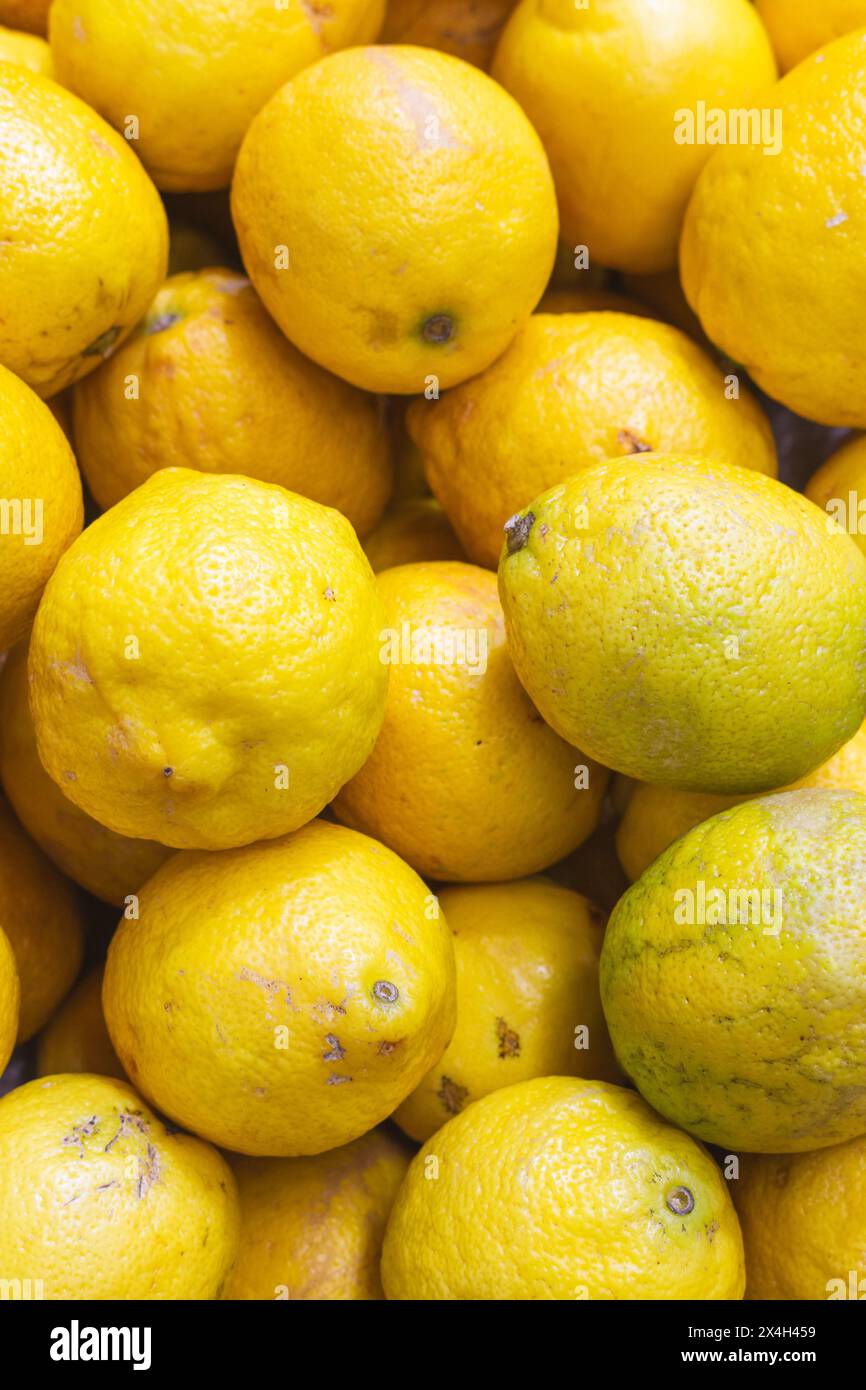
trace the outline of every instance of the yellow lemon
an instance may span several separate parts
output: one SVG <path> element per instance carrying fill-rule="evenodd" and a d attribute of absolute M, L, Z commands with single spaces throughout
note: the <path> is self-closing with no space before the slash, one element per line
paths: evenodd
<path fill-rule="evenodd" d="M 554 288 L 547 291 L 538 305 L 538 314 L 568 313 L 581 314 L 589 312 L 606 311 L 648 317 L 654 316 L 651 311 L 637 301 L 617 292 L 601 288 L 597 289 L 578 289 Z"/>
<path fill-rule="evenodd" d="M 226 269 L 211 269 L 171 277 L 160 290 L 135 333 L 102 369 L 78 385 L 75 392 L 75 434 L 78 457 L 91 492 L 101 507 L 109 508 L 162 467 L 177 465 L 214 473 L 238 473 L 280 485 L 344 513 L 361 536 L 370 530 L 384 510 L 391 486 L 388 434 L 376 401 L 311 363 L 281 335 L 246 278 Z"/>
<path fill-rule="evenodd" d="M 442 389 L 479 372 L 501 353 L 540 299 L 554 260 L 557 224 L 552 179 L 540 141 L 517 103 L 485 74 L 456 58 L 428 49 L 387 45 L 333 54 L 287 83 L 253 120 L 238 157 L 232 192 L 233 213 L 245 266 L 266 306 L 288 337 L 308 356 L 358 386 L 374 391 L 416 393 L 436 382 Z"/>
<path fill-rule="evenodd" d="M 1 1078 L 17 1041 L 20 1004 L 20 984 L 13 950 L 5 933 L 0 925 L 0 1076 Z"/>
<path fill-rule="evenodd" d="M 539 711 L 559 734 L 611 768 L 639 779 L 690 790 L 741 794 L 780 787 L 810 772 L 852 737 L 866 716 L 866 559 L 845 534 L 830 535 L 820 510 L 800 495 L 762 474 L 715 460 L 701 461 L 664 454 L 594 464 L 537 499 L 509 522 L 500 569 L 500 586 L 511 654 L 518 674 Z"/>
<path fill-rule="evenodd" d="M 43 396 L 50 396 L 94 369 L 140 318 L 164 276 L 167 259 L 167 221 L 159 196 L 127 143 L 88 106 L 46 78 L 18 66 L 0 63 L 0 238 L 5 250 L 0 262 L 0 360 Z"/>
<path fill-rule="evenodd" d="M 765 95 L 762 105 L 779 148 L 761 141 L 731 144 L 716 151 L 699 176 L 684 223 L 679 260 L 684 291 L 710 339 L 747 369 L 756 383 L 790 409 L 813 420 L 832 425 L 866 426 L 866 357 L 863 353 L 859 307 L 866 295 L 866 180 L 863 176 L 861 95 L 866 78 L 866 31 L 843 38 L 803 62 Z"/>
<path fill-rule="evenodd" d="M 606 930 L 601 966 L 602 1001 L 618 1060 L 649 1102 L 662 1114 L 707 1142 L 752 1152 L 794 1152 L 824 1147 L 866 1132 L 866 1041 L 861 1024 L 866 1000 L 866 937 L 861 906 L 866 884 L 866 794 L 825 789 L 801 789 L 743 803 L 698 825 L 667 849 L 617 903 Z"/>
<path fill-rule="evenodd" d="M 414 1159 L 397 1198 L 386 1233 L 382 1264 L 383 1289 L 390 1300 L 718 1300 L 742 1298 L 744 1280 L 742 1244 L 736 1216 L 719 1170 L 708 1154 L 684 1133 L 666 1124 L 633 1092 L 602 1082 L 555 1076 L 527 1081 L 499 1090 L 472 1105 L 433 1136 Z M 427 1180 L 434 1162 L 436 1181 Z"/>
<path fill-rule="evenodd" d="M 630 879 L 634 880 L 674 841 L 693 827 L 721 811 L 739 803 L 743 798 L 687 791 L 644 783 L 636 783 L 623 813 L 617 832 L 617 849 L 620 860 Z M 781 790 L 790 790 L 802 787 L 819 787 L 866 792 L 866 724 L 832 757 L 802 779 Z"/>
<path fill-rule="evenodd" d="M 49 10 L 52 0 L 0 0 L 0 22 L 7 24 L 14 28 L 28 31 L 43 36 L 47 31 Z"/>
<path fill-rule="evenodd" d="M 303 0 L 233 0 L 186 0 L 180 7 L 159 0 L 55 0 L 50 17 L 51 47 L 59 77 L 129 138 L 159 187 L 168 190 L 209 190 L 227 187 L 242 136 L 261 105 L 292 75 L 337 48 L 373 40 L 381 24 L 385 0 L 330 0 L 326 5 Z"/>
<path fill-rule="evenodd" d="M 585 758 L 545 724 L 518 681 L 507 648 L 503 616 L 493 573 L 457 562 L 422 563 L 385 570 L 376 577 L 385 612 L 381 656 L 392 672 L 383 728 L 368 760 L 337 796 L 333 808 L 342 821 L 383 841 L 427 877 L 467 882 L 518 878 L 546 867 L 573 850 L 596 827 L 608 771 Z"/>
<path fill-rule="evenodd" d="M 23 831 L 4 798 L 0 797 L 0 925 L 14 951 L 21 990 L 18 1041 L 25 1041 L 41 1029 L 71 987 L 79 971 L 83 955 L 84 935 L 81 911 L 75 891 Z"/>
<path fill-rule="evenodd" d="M 45 40 L 37 35 L 12 29 L 0 28 L 0 62 L 7 62 L 21 65 L 33 72 L 49 77 L 54 76 L 50 50 Z"/>
<path fill-rule="evenodd" d="M 604 265 L 641 274 L 673 267 L 680 226 L 691 189 L 712 148 L 689 127 L 701 101 L 708 108 L 748 108 L 776 78 L 776 68 L 768 37 L 748 0 L 665 0 L 664 5 L 647 5 L 644 0 L 592 0 L 592 4 L 576 5 L 573 0 L 521 0 L 504 30 L 492 64 L 492 75 L 517 98 L 542 137 L 555 177 L 564 238 L 588 247 L 592 258 Z"/>
<path fill-rule="evenodd" d="M 375 573 L 396 566 L 425 561 L 465 560 L 465 555 L 445 512 L 438 502 L 430 497 L 411 497 L 394 505 L 364 541 L 364 550 Z"/>
<path fill-rule="evenodd" d="M 221 848 L 281 835 L 313 818 L 368 757 L 383 719 L 388 672 L 378 657 L 382 612 L 374 578 L 348 521 L 337 512 L 277 487 L 239 476 L 217 476 L 166 468 L 89 526 L 55 571 L 37 615 L 30 647 L 31 702 L 40 760 L 74 804 L 119 834 L 147 838 L 175 847 Z"/>
<path fill-rule="evenodd" d="M 313 1157 L 278 1159 L 239 1157 L 233 1163 L 241 1201 L 241 1231 L 238 1256 L 225 1291 L 224 1298 L 249 1300 L 364 1301 L 383 1299 L 378 1265 L 386 1222 L 411 1157 L 411 1147 L 389 1128 L 379 1128 L 344 1146 Z"/>
<path fill-rule="evenodd" d="M 124 1067 L 144 1093 L 171 1118 L 221 1146 L 252 1155 L 295 1156 L 321 1152 L 353 1140 L 387 1117 L 441 1055 L 454 1027 L 454 959 L 449 929 L 422 881 L 390 849 L 342 827 L 318 820 L 289 838 L 216 854 L 189 852 L 172 857 L 140 892 L 139 921 L 122 920 L 109 951 L 103 998 L 109 1033 Z"/>
<path fill-rule="evenodd" d="M 0 1267 L 6 1280 L 40 1280 L 40 1296 L 50 1300 L 214 1299 L 219 1295 L 237 1250 L 239 1220 L 236 1184 L 226 1161 L 213 1148 L 188 1135 L 168 1131 L 126 1082 L 87 1074 L 55 1076 L 30 1082 L 0 1099 Z"/>
<path fill-rule="evenodd" d="M 723 373 L 695 344 L 675 328 L 640 317 L 609 312 L 535 314 L 508 349 L 487 371 L 447 393 L 438 401 L 419 399 L 409 408 L 407 423 L 424 461 L 426 476 L 472 560 L 492 568 L 497 565 L 506 521 L 527 502 L 590 463 L 619 455 L 674 452 L 719 459 L 773 475 L 777 468 L 770 426 L 752 396 L 742 390 L 738 399 L 726 399 Z"/>
<path fill-rule="evenodd" d="M 83 517 L 82 488 L 75 460 L 62 430 L 44 403 L 13 373 L 0 366 L 0 409 L 4 425 L 0 437 L 0 651 L 10 647 L 26 633 L 33 619 L 43 589 L 60 558 L 82 529 Z"/>
<path fill-rule="evenodd" d="M 104 1018 L 101 999 L 103 969 L 99 967 L 89 971 L 68 996 L 39 1036 L 37 1052 L 37 1075 L 48 1076 L 63 1073 L 89 1073 L 126 1079 L 126 1075 L 111 1044 Z"/>
<path fill-rule="evenodd" d="M 17 816 L 33 840 L 62 872 L 98 898 L 121 906 L 172 852 L 156 842 L 117 835 L 79 809 L 49 776 L 40 762 L 28 699 L 27 644 L 21 644 L 10 652 L 0 675 L 0 782 Z M 59 1067 L 52 1070 L 63 1071 L 69 1068 Z"/>
<path fill-rule="evenodd" d="M 743 1155 L 738 1178 L 729 1184 L 743 1232 L 747 1277 L 746 1298 L 757 1300 L 862 1300 L 866 1294 L 866 1135 L 842 1144 L 812 1152 L 789 1155 Z"/>
<path fill-rule="evenodd" d="M 605 917 L 584 898 L 541 877 L 509 883 L 443 889 L 438 896 L 453 936 L 457 969 L 457 1025 L 453 1038 L 436 1065 L 394 1114 L 395 1121 L 415 1140 L 423 1142 L 470 1103 L 504 1086 L 541 1076 L 577 1076 L 610 1081 L 621 1079 L 610 1044 L 599 998 L 598 965 Z"/>
<path fill-rule="evenodd" d="M 381 41 L 388 44 L 409 44 L 435 48 L 487 69 L 504 23 L 514 6 L 514 0 L 431 0 L 388 0 Z"/>
<path fill-rule="evenodd" d="M 822 0 L 816 5 L 813 0 L 755 0 L 757 11 L 769 33 L 780 68 L 784 72 L 793 67 L 814 51 L 837 38 L 866 25 L 866 0 Z"/>
<path fill-rule="evenodd" d="M 811 477 L 804 490 L 806 496 L 827 513 L 829 527 L 835 525 L 851 536 L 862 551 L 866 554 L 866 436 L 858 435 L 845 442 Z"/>

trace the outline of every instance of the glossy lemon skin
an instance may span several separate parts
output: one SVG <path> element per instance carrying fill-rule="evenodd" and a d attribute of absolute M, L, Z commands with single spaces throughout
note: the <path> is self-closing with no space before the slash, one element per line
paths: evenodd
<path fill-rule="evenodd" d="M 862 909 L 866 855 L 866 794 L 809 787 L 745 802 L 698 825 L 666 850 L 619 901 L 609 921 L 601 958 L 601 998 L 618 1060 L 644 1096 L 660 1113 L 703 1140 L 733 1151 L 792 1153 L 831 1146 L 866 1132 L 866 1050 L 861 1023 L 866 1000 L 866 934 Z"/>
<path fill-rule="evenodd" d="M 0 28 L 0 61 L 18 64 L 32 71 L 47 77 L 54 77 L 50 48 L 44 39 L 37 35 L 19 31 L 15 29 Z M 0 7 L 0 17 L 2 17 L 2 7 Z"/>
<path fill-rule="evenodd" d="M 475 1103 L 434 1135 L 413 1161 L 390 1218 L 383 1251 L 382 1276 L 386 1296 L 392 1300 L 740 1300 L 744 1284 L 742 1240 L 731 1200 L 716 1164 L 697 1143 L 659 1118 L 636 1094 L 608 1083 L 550 1076 L 503 1088 Z M 692 1207 L 685 1216 L 673 1209 L 681 1199 Z"/>
<path fill-rule="evenodd" d="M 138 921 L 124 920 L 112 940 L 102 993 L 110 1037 L 128 1074 L 162 1112 L 220 1146 L 249 1155 L 294 1157 L 319 1153 L 355 1139 L 387 1117 L 442 1053 L 454 1028 L 454 962 L 450 932 L 430 893 L 414 872 L 385 846 L 340 826 L 318 820 L 290 837 L 217 854 L 190 852 L 174 856 L 141 891 Z"/>

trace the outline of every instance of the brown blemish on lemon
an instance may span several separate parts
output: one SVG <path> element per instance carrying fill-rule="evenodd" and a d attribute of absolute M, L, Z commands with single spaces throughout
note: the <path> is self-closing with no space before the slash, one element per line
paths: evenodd
<path fill-rule="evenodd" d="M 448 1114 L 453 1115 L 460 1113 L 470 1095 L 468 1089 L 446 1076 L 442 1076 L 439 1088 L 436 1094 Z"/>
<path fill-rule="evenodd" d="M 503 1017 L 496 1017 L 496 1028 L 498 1055 L 501 1060 L 520 1056 L 520 1037 L 514 1030 L 510 1029 Z"/>

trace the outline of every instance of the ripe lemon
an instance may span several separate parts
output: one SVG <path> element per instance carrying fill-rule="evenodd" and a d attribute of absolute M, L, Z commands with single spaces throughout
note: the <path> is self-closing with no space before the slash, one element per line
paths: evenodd
<path fill-rule="evenodd" d="M 126 1080 L 126 1075 L 111 1044 L 104 1018 L 101 999 L 103 969 L 99 967 L 89 971 L 72 991 L 39 1036 L 37 1052 L 37 1075 L 48 1076 L 64 1073 L 92 1073 L 106 1077 L 111 1076 Z"/>
<path fill-rule="evenodd" d="M 25 1041 L 41 1029 L 74 982 L 81 965 L 84 943 L 83 921 L 76 892 L 23 831 L 4 798 L 0 796 L 0 925 L 14 951 L 21 990 L 18 1041 Z"/>
<path fill-rule="evenodd" d="M 385 0 L 329 0 L 328 5 L 299 0 L 194 0 L 167 6 L 159 0 L 55 0 L 50 17 L 51 46 L 60 80 L 80 95 L 121 132 L 133 131 L 134 147 L 160 189 L 187 191 L 222 189 L 228 185 L 237 151 L 247 126 L 264 102 L 292 75 L 336 48 L 373 40 L 381 24 Z M 130 127 L 130 112 L 138 124 Z"/>
<path fill-rule="evenodd" d="M 729 1185 L 743 1230 L 747 1278 L 746 1298 L 758 1300 L 792 1300 L 863 1299 L 866 1294 L 866 1136 L 813 1152 L 790 1155 L 743 1155 L 738 1179 Z"/>
<path fill-rule="evenodd" d="M 472 560 L 494 569 L 500 556 L 505 522 L 527 502 L 590 463 L 621 455 L 636 455 L 636 467 L 647 451 L 712 456 L 774 476 L 777 464 L 770 427 L 755 400 L 744 390 L 735 400 L 726 399 L 723 373 L 699 348 L 675 328 L 637 316 L 603 312 L 534 315 L 509 348 L 488 370 L 444 395 L 439 401 L 418 400 L 409 408 L 407 423 L 424 461 L 426 476 Z"/>
<path fill-rule="evenodd" d="M 504 23 L 514 6 L 514 0 L 401 0 L 388 0 L 381 41 L 388 44 L 409 44 L 435 48 L 451 54 L 484 69 L 488 67 Z"/>
<path fill-rule="evenodd" d="M 0 925 L 0 1076 L 2 1076 L 17 1041 L 20 1004 L 20 986 L 14 954 L 10 942 Z"/>
<path fill-rule="evenodd" d="M 389 1128 L 379 1128 L 344 1146 L 313 1157 L 278 1159 L 239 1157 L 233 1163 L 241 1201 L 241 1231 L 238 1256 L 225 1291 L 226 1299 L 260 1300 L 353 1301 L 383 1299 L 378 1263 L 387 1219 L 411 1158 L 412 1148 Z"/>
<path fill-rule="evenodd" d="M 554 288 L 547 291 L 538 305 L 538 314 L 568 313 L 581 314 L 589 312 L 606 311 L 654 318 L 652 311 L 638 301 L 616 292 L 601 288 L 578 290 L 562 288 Z"/>
<path fill-rule="evenodd" d="M 232 190 L 233 214 L 245 266 L 265 305 L 289 338 L 312 359 L 365 390 L 418 393 L 434 378 L 443 389 L 479 372 L 501 353 L 540 299 L 554 260 L 557 221 L 552 179 L 540 141 L 517 103 L 485 74 L 456 58 L 428 49 L 385 45 L 334 54 L 301 73 L 270 100 L 250 126 L 239 155 Z"/>
<path fill-rule="evenodd" d="M 69 799 L 45 771 L 38 756 L 35 733 L 29 709 L 26 644 L 19 644 L 8 656 L 0 676 L 0 782 L 18 818 L 30 836 L 60 871 L 98 898 L 121 906 L 172 852 L 156 842 L 117 835 L 85 813 Z M 59 1067 L 52 1070 L 63 1071 L 69 1068 Z"/>
<path fill-rule="evenodd" d="M 547 867 L 574 849 L 596 826 L 608 773 L 561 739 L 543 721 L 517 679 L 506 644 L 504 622 L 494 574 L 456 561 L 399 566 L 379 573 L 377 581 L 385 612 L 381 658 L 390 666 L 391 678 L 382 731 L 368 760 L 335 799 L 334 808 L 340 820 L 385 842 L 426 877 L 467 882 L 518 878 Z"/>
<path fill-rule="evenodd" d="M 800 62 L 812 52 L 839 37 L 866 25 L 866 0 L 823 0 L 817 5 L 811 0 L 755 0 L 757 11 L 769 33 L 781 71 L 785 72 Z"/>
<path fill-rule="evenodd" d="M 794 1152 L 824 1147 L 866 1132 L 866 1037 L 861 1026 L 866 999 L 866 941 L 861 904 L 866 886 L 866 794 L 804 788 L 740 804 L 693 828 L 659 857 L 616 905 L 608 925 L 601 960 L 602 1002 L 618 1060 L 646 1098 L 662 1114 L 705 1141 L 751 1152 Z"/>
<path fill-rule="evenodd" d="M 336 512 L 280 488 L 239 476 L 216 476 L 170 468 L 159 472 L 90 526 L 56 569 L 37 615 L 30 648 L 31 703 L 40 758 L 53 779 L 80 808 L 119 834 L 144 837 L 175 847 L 220 848 L 278 836 L 311 820 L 366 759 L 382 722 L 388 671 L 378 658 L 382 611 L 372 573 L 348 521 Z"/>
<path fill-rule="evenodd" d="M 524 0 L 516 8 L 499 41 L 491 73 L 521 103 L 543 140 L 556 182 L 564 238 L 588 247 L 592 258 L 606 266 L 641 274 L 673 267 L 682 217 L 695 179 L 713 149 L 698 139 L 685 143 L 676 138 L 681 113 L 696 112 L 699 100 L 711 108 L 749 107 L 775 79 L 776 69 L 768 37 L 748 0 L 665 0 L 664 5 L 647 5 L 644 0 L 592 0 L 592 4 L 576 5 L 573 0 Z"/>
<path fill-rule="evenodd" d="M 176 465 L 214 473 L 240 473 L 282 486 L 342 512 L 362 536 L 376 524 L 388 499 L 391 482 L 388 435 L 376 401 L 311 363 L 276 328 L 247 280 L 231 270 L 213 269 L 171 277 L 159 291 L 137 331 L 104 367 L 75 390 L 75 439 L 79 460 L 92 494 L 103 509 L 112 506 L 160 468 Z"/>
<path fill-rule="evenodd" d="M 410 497 L 396 504 L 387 512 L 378 525 L 364 540 L 364 550 L 375 573 L 395 566 L 425 561 L 457 560 L 463 561 L 466 557 L 445 512 L 438 502 L 431 497 Z"/>
<path fill-rule="evenodd" d="M 602 1013 L 598 985 L 598 965 L 605 917 L 584 898 L 542 877 L 509 883 L 443 889 L 438 896 L 453 935 L 457 969 L 457 1028 L 442 1057 L 395 1113 L 395 1121 L 415 1140 L 423 1142 L 470 1103 L 504 1086 L 541 1076 L 577 1076 L 610 1081 L 620 1080 Z"/>
<path fill-rule="evenodd" d="M 806 496 L 827 513 L 829 527 L 835 525 L 851 536 L 862 551 L 866 554 L 866 436 L 857 435 L 847 441 L 826 460 L 810 478 L 804 490 Z"/>
<path fill-rule="evenodd" d="M 18 66 L 0 63 L 0 237 L 5 249 L 0 264 L 0 360 L 45 398 L 93 370 L 140 318 L 164 276 L 167 259 L 167 221 L 159 196 L 127 143 L 88 106 L 46 78 Z"/>
<path fill-rule="evenodd" d="M 0 366 L 0 409 L 4 425 L 0 438 L 0 651 L 9 648 L 25 634 L 33 620 L 43 588 L 63 553 L 82 530 L 83 508 L 81 484 L 74 456 L 60 426 L 34 392 L 9 371 Z"/>
<path fill-rule="evenodd" d="M 296 1156 L 321 1152 L 353 1140 L 387 1117 L 441 1055 L 454 1027 L 454 963 L 450 932 L 423 882 L 386 847 L 344 828 L 318 820 L 289 838 L 216 854 L 184 853 L 169 860 L 140 892 L 140 920 L 123 920 L 111 943 L 104 984 L 104 1007 L 111 1039 L 130 1078 L 171 1118 L 221 1146 L 252 1155 Z"/>
<path fill-rule="evenodd" d="M 679 261 L 683 288 L 710 339 L 748 370 L 752 378 L 770 395 L 811 420 L 833 425 L 866 425 L 866 356 L 863 352 L 859 308 L 866 293 L 866 241 L 860 231 L 866 219 L 866 180 L 863 176 L 861 92 L 866 81 L 866 31 L 840 39 L 803 62 L 766 95 L 762 104 L 778 127 L 780 148 L 769 158 L 762 143 L 731 144 L 714 152 L 697 182 L 683 226 Z"/>
<path fill-rule="evenodd" d="M 0 22 L 10 25 L 15 29 L 25 30 L 42 36 L 47 32 L 48 14 L 52 0 L 0 0 Z"/>
<path fill-rule="evenodd" d="M 631 777 L 688 790 L 745 793 L 784 786 L 814 769 L 853 736 L 866 714 L 866 559 L 847 536 L 828 534 L 825 517 L 806 499 L 769 477 L 730 464 L 662 455 L 593 464 L 536 500 L 511 520 L 500 566 L 500 587 L 512 657 L 519 676 L 540 712 L 558 733 L 599 761 Z"/>
<path fill-rule="evenodd" d="M 188 1135 L 168 1131 L 126 1082 L 87 1074 L 55 1076 L 30 1082 L 0 1099 L 0 1267 L 6 1280 L 40 1280 L 42 1297 L 48 1300 L 87 1299 L 210 1299 L 218 1297 L 236 1253 L 239 1221 L 236 1185 L 227 1163 L 213 1148 Z"/>
<path fill-rule="evenodd" d="M 617 849 L 620 860 L 630 879 L 635 880 L 674 841 L 693 827 L 721 811 L 739 803 L 743 798 L 687 791 L 644 783 L 635 783 L 617 831 Z M 783 791 L 807 786 L 866 792 L 866 724 L 825 763 Z"/>
<path fill-rule="evenodd" d="M 741 1299 L 744 1284 L 742 1243 L 736 1216 L 718 1168 L 702 1148 L 680 1131 L 664 1123 L 635 1093 L 601 1082 L 554 1076 L 503 1088 L 472 1105 L 433 1136 L 414 1159 L 397 1198 L 386 1233 L 382 1264 L 383 1287 L 389 1300 L 457 1300 L 688 1299 Z"/>
<path fill-rule="evenodd" d="M 0 28 L 0 61 L 21 65 L 33 72 L 49 77 L 54 76 L 51 58 L 50 48 L 44 39 L 37 35 L 19 31 L 14 29 Z"/>

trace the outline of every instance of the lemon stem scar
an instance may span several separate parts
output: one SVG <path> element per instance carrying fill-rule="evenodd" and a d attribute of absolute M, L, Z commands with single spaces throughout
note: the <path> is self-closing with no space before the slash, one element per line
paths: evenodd
<path fill-rule="evenodd" d="M 119 326 L 113 326 L 98 337 L 83 351 L 83 356 L 107 356 L 114 345 L 121 331 Z"/>
<path fill-rule="evenodd" d="M 375 983 L 372 991 L 377 1000 L 382 1002 L 395 1003 L 399 996 L 399 992 L 396 986 L 391 982 L 380 980 Z"/>
<path fill-rule="evenodd" d="M 517 514 L 511 517 L 505 524 L 507 554 L 512 555 L 522 549 L 527 543 L 531 529 L 535 522 L 536 518 L 533 512 L 529 511 L 523 514 Z"/>
<path fill-rule="evenodd" d="M 688 1215 L 694 1208 L 695 1200 L 691 1191 L 685 1187 L 678 1187 L 671 1190 L 666 1197 L 666 1204 L 671 1212 L 677 1215 Z"/>
<path fill-rule="evenodd" d="M 426 342 L 436 345 L 447 343 L 451 340 L 454 332 L 454 323 L 451 317 L 445 314 L 436 314 L 427 319 L 422 326 L 421 333 Z"/>

